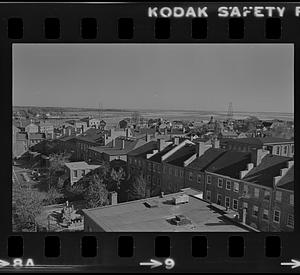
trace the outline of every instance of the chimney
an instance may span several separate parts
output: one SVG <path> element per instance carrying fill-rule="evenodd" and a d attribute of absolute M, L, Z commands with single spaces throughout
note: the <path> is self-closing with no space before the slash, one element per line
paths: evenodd
<path fill-rule="evenodd" d="M 251 152 L 251 160 L 252 158 L 251 162 L 254 163 L 254 166 L 258 166 L 261 162 L 264 157 L 270 153 L 268 150 L 260 149 L 256 149 Z"/>
<path fill-rule="evenodd" d="M 129 128 L 126 128 L 125 132 L 126 130 L 126 138 L 128 138 L 130 134 L 129 133 Z"/>
<path fill-rule="evenodd" d="M 160 138 L 160 139 L 157 140 L 158 144 L 158 150 L 161 151 L 165 148 L 167 144 L 166 144 L 165 140 Z"/>
<path fill-rule="evenodd" d="M 115 146 L 115 139 L 112 139 L 112 148 L 116 147 Z"/>
<path fill-rule="evenodd" d="M 200 141 L 201 142 L 197 142 L 196 145 L 196 153 L 198 157 L 202 156 L 206 150 L 207 149 L 204 142 Z"/>
<path fill-rule="evenodd" d="M 217 149 L 220 148 L 220 140 L 216 138 L 212 140 L 212 148 L 213 148 Z"/>
<path fill-rule="evenodd" d="M 146 142 L 149 142 L 151 138 L 150 139 L 150 134 L 146 134 Z"/>
<path fill-rule="evenodd" d="M 179 137 L 174 137 L 173 141 L 174 143 L 174 145 L 179 145 Z"/>
<path fill-rule="evenodd" d="M 123 150 L 125 147 L 125 141 L 126 140 L 122 139 L 122 144 L 121 149 Z"/>
<path fill-rule="evenodd" d="M 118 203 L 118 196 L 117 192 L 113 191 L 111 192 L 109 192 L 109 204 L 112 205 L 117 205 Z"/>

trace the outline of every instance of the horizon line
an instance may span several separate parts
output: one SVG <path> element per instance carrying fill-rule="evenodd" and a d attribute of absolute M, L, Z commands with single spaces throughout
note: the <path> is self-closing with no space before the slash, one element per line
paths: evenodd
<path fill-rule="evenodd" d="M 109 107 L 105 108 L 101 108 L 102 112 L 104 110 L 112 110 L 133 111 L 184 111 L 199 112 L 203 111 L 206 112 L 223 112 L 227 113 L 229 111 L 227 110 L 214 110 L 212 109 L 208 110 L 202 109 L 204 110 L 198 109 L 175 109 L 161 108 L 157 109 L 153 108 L 152 109 L 148 108 L 143 109 L 137 108 L 132 108 L 112 107 Z M 77 107 L 79 106 L 72 107 L 50 106 L 46 106 L 26 105 L 14 105 L 11 107 L 24 108 L 49 108 L 70 109 L 88 109 L 99 110 L 99 107 Z M 277 113 L 294 114 L 294 112 L 278 111 L 246 111 L 236 110 L 232 112 L 234 113 L 257 113 L 255 112 L 262 113 Z"/>

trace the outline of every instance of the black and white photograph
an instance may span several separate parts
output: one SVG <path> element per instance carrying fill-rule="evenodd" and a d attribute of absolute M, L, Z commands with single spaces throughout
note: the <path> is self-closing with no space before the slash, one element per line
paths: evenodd
<path fill-rule="evenodd" d="M 12 232 L 271 232 L 294 232 L 294 44 L 162 44 L 158 43 L 146 44 L 45 44 L 14 43 L 12 49 Z"/>

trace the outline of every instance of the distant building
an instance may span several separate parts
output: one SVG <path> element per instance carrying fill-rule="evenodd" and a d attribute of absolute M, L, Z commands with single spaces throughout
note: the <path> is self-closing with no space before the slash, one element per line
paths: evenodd
<path fill-rule="evenodd" d="M 35 123 L 31 123 L 26 126 L 25 127 L 25 132 L 28 133 L 37 133 L 39 132 L 39 128 L 38 125 L 34 124 Z"/>
<path fill-rule="evenodd" d="M 39 132 L 42 133 L 52 134 L 51 135 L 54 133 L 54 126 L 52 124 L 45 122 L 40 122 L 39 127 Z"/>
<path fill-rule="evenodd" d="M 275 155 L 291 157 L 294 155 L 294 141 L 289 139 L 278 138 L 272 137 L 266 137 L 260 138 L 245 138 L 231 139 L 227 139 L 221 140 L 222 148 L 230 150 L 233 150 L 245 152 L 249 152 L 253 149 L 264 149 L 269 150 L 271 154 Z"/>
<path fill-rule="evenodd" d="M 145 141 L 140 139 L 130 138 L 121 136 L 114 139 L 104 146 L 90 147 L 88 150 L 86 158 L 88 160 L 103 162 L 104 161 L 120 160 L 127 161 L 127 154 L 131 151 L 141 146 L 147 142 Z"/>
<path fill-rule="evenodd" d="M 100 165 L 92 165 L 85 163 L 87 162 L 80 161 L 82 162 L 73 162 L 65 163 L 65 168 L 66 172 L 69 177 L 71 185 L 71 186 L 75 183 L 79 181 L 82 177 L 86 175 L 91 171 L 96 169 L 100 167 Z"/>

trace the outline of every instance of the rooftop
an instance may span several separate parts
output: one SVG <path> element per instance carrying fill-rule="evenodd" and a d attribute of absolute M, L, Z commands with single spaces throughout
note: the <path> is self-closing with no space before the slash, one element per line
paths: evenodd
<path fill-rule="evenodd" d="M 84 210 L 82 211 L 97 224 L 106 231 L 110 231 L 114 232 L 118 231 L 123 232 L 127 231 L 136 232 L 223 232 L 246 232 L 247 230 L 234 223 L 224 216 L 225 212 L 217 211 L 208 203 L 197 197 L 198 191 L 187 187 L 183 192 L 189 196 L 189 202 L 184 204 L 175 205 L 171 203 L 172 198 L 183 193 L 181 192 L 165 195 L 163 198 L 159 197 L 155 197 L 112 205 Z M 192 223 L 185 225 L 174 225 L 168 221 L 176 216 L 174 215 L 183 215 Z M 145 205 L 146 202 L 157 205 L 157 207 L 150 208 Z"/>
<path fill-rule="evenodd" d="M 87 169 L 95 169 L 100 167 L 100 165 L 91 165 L 83 161 L 79 161 L 81 162 L 73 162 L 65 163 L 65 164 L 70 170 Z"/>
<path fill-rule="evenodd" d="M 122 154 L 126 154 L 130 151 L 135 149 L 144 144 L 145 144 L 145 141 L 137 139 L 121 137 L 119 137 L 114 140 L 115 144 L 113 148 L 112 145 L 112 141 L 107 144 L 108 145 L 103 146 L 91 147 L 90 149 L 92 150 L 100 153 L 104 153 L 110 155 Z M 122 150 L 122 144 L 124 140 L 124 147 Z"/>
<path fill-rule="evenodd" d="M 139 147 L 133 150 L 128 153 L 128 156 L 143 157 L 144 159 L 148 153 L 152 153 L 152 151 L 158 148 L 157 143 L 157 141 L 150 141 Z"/>
<path fill-rule="evenodd" d="M 176 147 L 176 145 L 172 143 L 167 146 L 162 150 L 158 152 L 148 159 L 151 161 L 160 163 L 161 161 L 162 156 L 170 151 L 174 148 Z"/>
<path fill-rule="evenodd" d="M 286 143 L 291 143 L 294 141 L 288 139 L 273 137 L 254 137 L 250 138 L 243 138 L 233 139 L 229 139 L 225 140 L 228 142 L 237 143 L 243 143 L 253 145 L 265 145 L 269 144 Z"/>
<path fill-rule="evenodd" d="M 183 167 L 184 162 L 196 153 L 196 146 L 193 144 L 186 144 L 169 157 L 166 160 L 167 163 L 178 166 Z"/>
<path fill-rule="evenodd" d="M 294 166 L 292 166 L 285 175 L 281 178 L 277 184 L 277 187 L 283 189 L 291 191 L 294 191 Z"/>
<path fill-rule="evenodd" d="M 223 149 L 211 148 L 207 150 L 206 150 L 202 156 L 198 157 L 187 166 L 187 168 L 195 169 L 200 170 L 204 170 L 208 167 L 215 161 L 224 154 L 227 152 Z"/>
<path fill-rule="evenodd" d="M 240 177 L 239 173 L 246 168 L 247 164 L 252 162 L 251 161 L 251 155 L 252 154 L 248 153 L 233 151 L 227 151 L 214 161 L 212 163 L 206 170 L 206 171 L 215 173 L 226 176 L 238 179 Z"/>
<path fill-rule="evenodd" d="M 287 162 L 293 158 L 291 158 L 269 154 L 264 157 L 259 165 L 253 168 L 244 178 L 244 180 L 250 182 L 268 187 L 273 187 L 273 178 L 280 175 L 280 169 L 288 167 L 287 166 Z M 282 180 L 281 184 L 284 185 L 288 183 L 291 179 L 294 180 L 293 177 L 294 177 L 293 173 L 286 173 L 290 176 L 284 180 L 285 176 L 280 180 Z"/>

